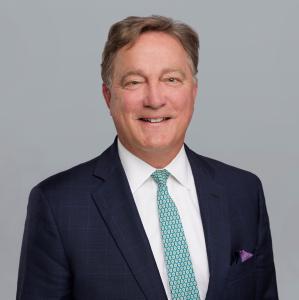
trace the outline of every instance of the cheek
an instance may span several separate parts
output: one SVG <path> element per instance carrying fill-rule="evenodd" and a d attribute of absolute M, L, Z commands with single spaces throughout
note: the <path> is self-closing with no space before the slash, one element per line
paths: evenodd
<path fill-rule="evenodd" d="M 195 100 L 193 96 L 190 92 L 183 92 L 181 93 L 173 93 L 172 97 L 169 99 L 172 99 L 172 105 L 173 107 L 176 111 L 178 113 L 181 115 L 186 116 L 192 114 L 194 109 L 194 104 Z"/>
<path fill-rule="evenodd" d="M 141 97 L 138 93 L 134 92 L 136 93 L 128 92 L 127 91 L 119 95 L 118 95 L 113 98 L 112 105 L 112 109 L 116 112 L 121 114 L 126 115 L 134 114 L 138 109 L 142 103 L 142 101 L 140 101 Z"/>
<path fill-rule="evenodd" d="M 126 110 L 127 110 L 125 101 L 124 103 L 121 98 L 114 98 L 113 101 L 111 101 L 110 109 L 111 113 L 114 117 L 118 119 L 122 118 L 122 115 L 126 114 Z"/>

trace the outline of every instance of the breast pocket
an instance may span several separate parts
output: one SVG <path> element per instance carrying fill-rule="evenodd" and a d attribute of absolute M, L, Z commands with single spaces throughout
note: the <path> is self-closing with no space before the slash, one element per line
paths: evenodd
<path fill-rule="evenodd" d="M 256 259 L 254 255 L 253 257 L 242 263 L 242 262 L 237 263 L 233 263 L 230 267 L 228 271 L 227 278 L 227 282 L 232 282 L 240 280 L 254 274 L 255 270 L 256 263 Z"/>

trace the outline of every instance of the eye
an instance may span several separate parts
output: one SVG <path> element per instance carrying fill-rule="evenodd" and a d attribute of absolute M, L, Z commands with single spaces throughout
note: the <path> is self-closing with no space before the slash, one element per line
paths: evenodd
<path fill-rule="evenodd" d="M 129 84 L 134 85 L 136 85 L 140 83 L 140 82 L 135 80 L 130 82 L 129 83 Z"/>
<path fill-rule="evenodd" d="M 140 83 L 141 82 L 139 82 L 135 80 L 131 80 L 133 81 L 129 81 L 125 83 L 125 86 L 136 85 Z"/>
<path fill-rule="evenodd" d="M 176 85 L 180 84 L 182 81 L 180 78 L 172 76 L 168 77 L 167 76 L 164 80 L 164 82 L 168 83 L 166 84 Z"/>
<path fill-rule="evenodd" d="M 124 87 L 128 89 L 133 89 L 139 87 L 137 86 L 143 82 L 135 80 L 131 80 L 129 81 L 128 81 L 124 83 Z"/>

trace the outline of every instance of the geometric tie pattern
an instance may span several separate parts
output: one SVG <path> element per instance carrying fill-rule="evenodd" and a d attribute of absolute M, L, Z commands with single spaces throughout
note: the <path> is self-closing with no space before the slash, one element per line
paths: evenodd
<path fill-rule="evenodd" d="M 200 300 L 199 292 L 193 269 L 189 251 L 180 217 L 176 206 L 169 194 L 166 183 L 170 173 L 165 169 L 160 170 L 156 170 L 151 176 L 158 185 L 157 200 L 160 223 L 160 228 L 164 251 L 164 255 L 167 271 L 172 300 Z"/>

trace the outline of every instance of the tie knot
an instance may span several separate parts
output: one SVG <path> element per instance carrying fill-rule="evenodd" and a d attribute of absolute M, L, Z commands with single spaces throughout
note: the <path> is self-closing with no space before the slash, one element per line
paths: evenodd
<path fill-rule="evenodd" d="M 158 185 L 166 184 L 166 182 L 170 174 L 166 169 L 159 169 L 161 170 L 157 170 L 151 174 L 151 176 L 155 181 Z"/>

